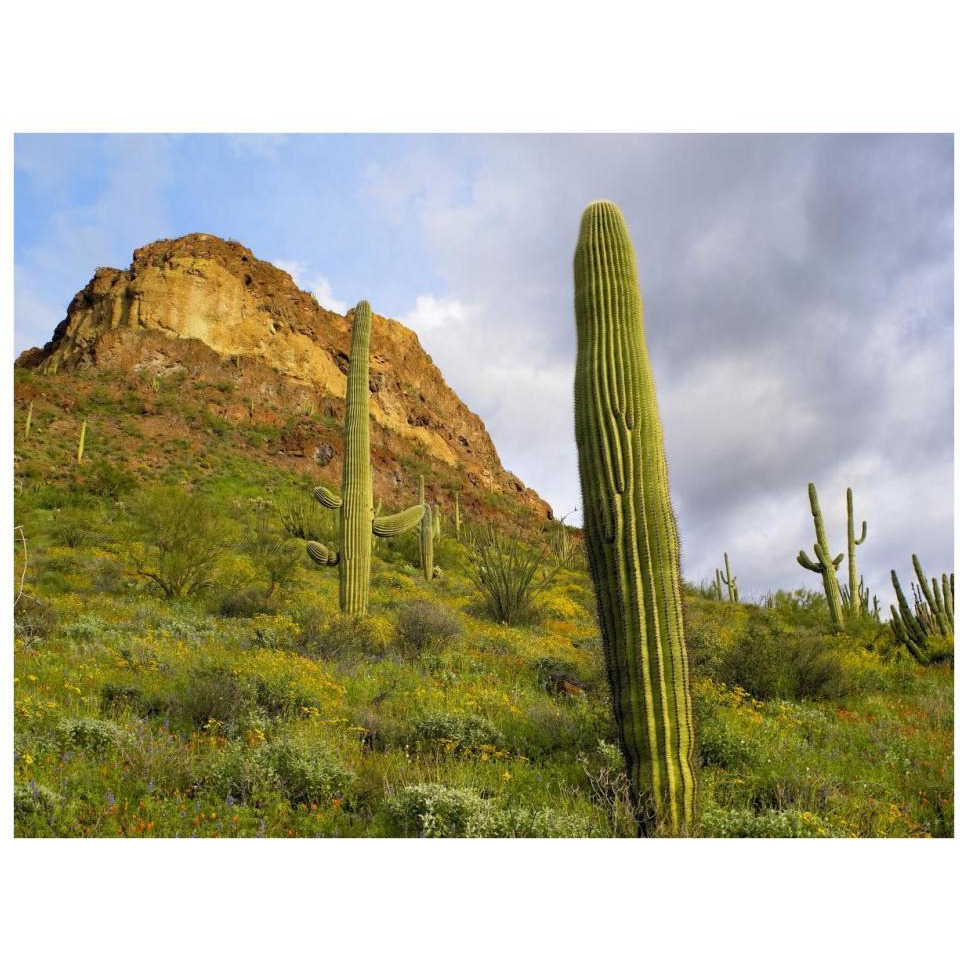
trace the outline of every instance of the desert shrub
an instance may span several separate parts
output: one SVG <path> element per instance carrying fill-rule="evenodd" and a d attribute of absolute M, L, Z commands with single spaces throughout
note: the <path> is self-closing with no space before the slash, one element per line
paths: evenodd
<path fill-rule="evenodd" d="M 130 734 L 112 721 L 89 717 L 77 717 L 60 721 L 55 730 L 55 737 L 61 749 L 76 748 L 97 753 L 103 753 L 110 749 L 124 747 L 130 744 Z"/>
<path fill-rule="evenodd" d="M 58 511 L 56 519 L 53 525 L 55 541 L 70 548 L 82 548 L 93 544 L 98 538 L 94 530 L 94 520 L 90 513 L 80 508 L 73 507 Z"/>
<path fill-rule="evenodd" d="M 293 541 L 284 531 L 275 528 L 264 502 L 259 502 L 255 507 L 253 515 L 248 524 L 248 531 L 242 543 L 243 550 L 251 560 L 259 583 L 263 586 L 265 600 L 271 600 L 276 592 L 285 590 L 294 582 L 303 556 L 302 546 Z"/>
<path fill-rule="evenodd" d="M 217 562 L 223 549 L 226 535 L 224 523 L 217 512 L 218 504 L 205 502 L 199 495 L 192 495 L 177 487 L 159 487 L 142 493 L 134 499 L 130 512 L 134 533 L 138 541 L 131 549 L 131 558 L 136 574 L 159 589 L 166 598 L 195 595 L 213 585 Z"/>
<path fill-rule="evenodd" d="M 282 740 L 262 746 L 261 751 L 268 766 L 277 776 L 282 794 L 292 803 L 324 803 L 334 798 L 343 795 L 353 781 L 353 774 L 330 752 L 318 745 L 308 748 L 298 742 L 290 740 Z"/>
<path fill-rule="evenodd" d="M 621 750 L 616 744 L 601 740 L 593 751 L 579 755 L 578 760 L 590 786 L 591 799 L 603 809 L 609 823 L 611 835 L 617 837 L 636 837 L 638 829 L 636 811 L 631 797 L 630 784 Z"/>
<path fill-rule="evenodd" d="M 202 777 L 202 784 L 204 791 L 218 798 L 231 798 L 239 803 L 246 804 L 280 792 L 279 777 L 266 761 L 262 748 L 252 748 L 240 741 L 233 741 L 214 754 Z"/>
<path fill-rule="evenodd" d="M 377 657 L 385 653 L 388 643 L 390 628 L 384 621 L 372 617 L 360 618 L 347 615 L 327 616 L 317 612 L 305 614 L 299 621 L 301 631 L 298 646 L 307 656 L 328 660 L 341 660 L 358 656 Z"/>
<path fill-rule="evenodd" d="M 519 837 L 583 837 L 595 835 L 594 825 L 580 817 L 559 813 L 550 808 L 532 809 L 520 806 L 502 808 L 470 788 L 455 788 L 433 783 L 423 783 L 404 787 L 385 803 L 385 812 L 389 825 L 402 835 L 435 838 L 469 837 L 476 838 Z"/>
<path fill-rule="evenodd" d="M 279 606 L 278 597 L 270 595 L 266 587 L 258 585 L 253 585 L 225 593 L 220 599 L 217 609 L 223 616 L 239 618 L 250 618 L 260 614 L 275 612 Z"/>
<path fill-rule="evenodd" d="M 397 615 L 396 640 L 401 649 L 418 655 L 428 650 L 435 651 L 444 646 L 462 631 L 458 618 L 444 606 L 423 601 L 414 601 L 402 607 Z"/>
<path fill-rule="evenodd" d="M 522 724 L 511 723 L 509 734 L 510 745 L 527 757 L 541 759 L 557 754 L 568 753 L 575 755 L 587 749 L 608 731 L 597 724 L 597 716 L 591 712 L 591 707 L 584 697 L 579 696 L 564 703 L 546 702 L 532 703 L 521 716 Z"/>
<path fill-rule="evenodd" d="M 99 461 L 79 472 L 78 480 L 81 488 L 94 496 L 114 501 L 130 493 L 137 485 L 136 477 L 127 470 L 107 460 L 97 460 Z"/>
<path fill-rule="evenodd" d="M 792 809 L 778 810 L 765 810 L 758 814 L 748 810 L 713 809 L 704 812 L 700 830 L 704 836 L 726 838 L 754 837 L 767 838 L 804 838 L 827 837 L 836 835 L 822 819 L 811 812 Z"/>
<path fill-rule="evenodd" d="M 269 615 L 265 612 L 258 612 L 251 621 L 251 625 L 254 629 L 253 644 L 256 648 L 274 650 L 293 650 L 298 647 L 301 630 L 300 626 L 291 618 L 283 614 L 275 615 Z"/>
<path fill-rule="evenodd" d="M 26 817 L 37 815 L 49 817 L 62 802 L 62 797 L 48 788 L 32 781 L 27 785 L 17 785 L 14 789 L 14 813 L 17 818 Z"/>
<path fill-rule="evenodd" d="M 725 653 L 717 671 L 718 678 L 730 686 L 738 686 L 759 699 L 785 698 L 790 699 L 820 699 L 840 696 L 846 688 L 843 666 L 837 649 L 820 633 L 804 628 L 787 627 L 778 615 L 761 612 L 749 622 L 744 632 Z"/>
<path fill-rule="evenodd" d="M 415 742 L 422 743 L 427 742 L 452 744 L 457 748 L 478 748 L 483 745 L 500 746 L 503 742 L 503 736 L 496 726 L 481 716 L 454 714 L 436 711 L 423 714 L 413 721 L 412 734 Z"/>
<path fill-rule="evenodd" d="M 498 622 L 510 624 L 530 622 L 537 616 L 537 598 L 551 583 L 561 568 L 561 564 L 548 559 L 549 551 L 544 547 L 534 547 L 524 543 L 517 537 L 509 537 L 491 524 L 472 529 L 467 540 L 469 561 L 467 575 L 481 593 L 484 610 Z"/>
<path fill-rule="evenodd" d="M 475 836 L 489 805 L 475 790 L 467 788 L 454 788 L 436 784 L 429 783 L 406 786 L 385 803 L 385 812 L 391 826 L 402 835 L 438 838 Z"/>
<path fill-rule="evenodd" d="M 241 722 L 252 714 L 258 706 L 256 683 L 252 678 L 243 676 L 223 665 L 210 663 L 196 666 L 180 679 L 171 699 L 170 710 L 174 717 L 194 728 L 202 728 L 212 720 L 224 726 L 228 733 L 236 732 Z"/>
<path fill-rule="evenodd" d="M 14 635 L 28 649 L 42 643 L 53 633 L 57 625 L 57 614 L 49 604 L 23 593 L 15 605 L 14 614 Z"/>
<path fill-rule="evenodd" d="M 250 747 L 238 741 L 230 743 L 217 753 L 202 779 L 204 790 L 219 797 L 230 797 L 243 804 L 270 794 L 279 794 L 293 804 L 324 803 L 342 794 L 353 781 L 353 774 L 334 756 L 322 748 L 309 749 L 294 741 L 282 740 L 257 747 Z"/>

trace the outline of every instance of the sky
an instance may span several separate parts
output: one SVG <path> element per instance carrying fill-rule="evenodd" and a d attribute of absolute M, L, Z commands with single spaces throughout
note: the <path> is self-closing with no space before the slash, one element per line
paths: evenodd
<path fill-rule="evenodd" d="M 915 551 L 930 575 L 954 568 L 953 138 L 940 134 L 840 135 L 113 135 L 17 135 L 15 143 L 15 351 L 44 343 L 98 265 L 126 267 L 136 246 L 199 231 L 234 238 L 288 271 L 325 306 L 342 312 L 361 298 L 414 329 L 451 386 L 484 420 L 505 465 L 550 502 L 559 517 L 580 507 L 571 395 L 575 352 L 572 261 L 582 209 L 594 199 L 611 199 L 623 209 L 633 239 L 687 580 L 709 580 L 728 551 L 742 598 L 758 598 L 771 589 L 820 588 L 819 577 L 799 568 L 795 556 L 814 542 L 806 483 L 817 483 L 833 554 L 846 550 L 845 488 L 854 489 L 857 519 L 869 524 L 857 561 L 868 585 L 889 603 L 891 567 L 907 578 Z"/>

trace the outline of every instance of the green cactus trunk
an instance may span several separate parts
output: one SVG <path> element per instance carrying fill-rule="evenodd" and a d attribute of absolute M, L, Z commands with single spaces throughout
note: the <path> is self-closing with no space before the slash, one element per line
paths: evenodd
<path fill-rule="evenodd" d="M 354 310 L 350 358 L 347 378 L 344 437 L 343 474 L 341 493 L 343 504 L 341 515 L 339 546 L 341 572 L 339 584 L 341 609 L 348 614 L 365 614 L 368 605 L 371 558 L 371 530 L 373 519 L 373 500 L 369 434 L 369 346 L 372 323 L 372 313 L 368 302 L 362 300 Z"/>
<path fill-rule="evenodd" d="M 721 578 L 723 583 L 728 587 L 728 598 L 730 603 L 737 603 L 739 598 L 737 584 L 737 578 L 732 575 L 727 552 L 725 552 L 724 557 L 726 576 Z"/>
<path fill-rule="evenodd" d="M 840 630 L 844 625 L 842 600 L 836 573 L 843 559 L 842 553 L 835 558 L 830 559 L 830 552 L 815 486 L 812 482 L 808 484 L 808 492 L 815 530 L 816 540 L 814 550 L 818 561 L 814 563 L 802 549 L 797 556 L 798 563 L 805 568 L 822 576 L 827 603 L 833 623 Z"/>
<path fill-rule="evenodd" d="M 459 493 L 454 493 L 454 520 L 456 540 L 459 542 L 461 538 L 461 523 L 460 510 Z"/>
<path fill-rule="evenodd" d="M 371 533 L 377 537 L 394 537 L 414 528 L 421 520 L 423 509 L 418 506 L 388 517 L 374 516 L 369 434 L 369 346 L 372 324 L 372 312 L 368 301 L 360 301 L 354 310 L 350 360 L 348 370 L 344 429 L 343 478 L 341 494 L 336 494 L 319 485 L 314 491 L 314 497 L 325 507 L 338 512 L 339 551 L 334 551 L 324 545 L 312 541 L 307 544 L 308 555 L 320 566 L 339 566 L 339 597 L 341 610 L 347 614 L 361 616 L 367 612 L 369 599 L 371 556 Z"/>
<path fill-rule="evenodd" d="M 660 420 L 643 327 L 643 315 L 632 246 L 622 215 L 616 206 L 606 201 L 591 204 L 584 213 L 574 263 L 576 325 L 578 346 L 575 381 L 575 428 L 584 511 L 584 531 L 590 570 L 594 585 L 615 716 L 642 833 L 688 834 L 694 830 L 696 791 L 693 763 L 694 735 L 682 603 L 678 536 L 670 499 Z"/>
<path fill-rule="evenodd" d="M 77 452 L 77 463 L 81 465 L 84 451 L 85 438 L 87 423 L 86 418 L 82 423 Z"/>
<path fill-rule="evenodd" d="M 722 576 L 719 568 L 715 568 L 715 584 L 716 596 L 719 601 L 723 601 Z"/>
<path fill-rule="evenodd" d="M 434 523 L 431 513 L 431 507 L 427 504 L 423 504 L 424 512 L 420 524 L 420 552 L 422 568 L 425 580 L 429 582 L 433 579 L 434 564 L 433 557 Z"/>
<path fill-rule="evenodd" d="M 24 439 L 28 441 L 31 428 L 33 408 L 33 403 L 31 400 L 29 406 L 24 429 Z"/>
<path fill-rule="evenodd" d="M 854 617 L 859 617 L 863 611 L 861 591 L 861 585 L 858 577 L 855 548 L 864 542 L 867 534 L 866 520 L 862 522 L 862 531 L 859 540 L 855 535 L 855 529 L 853 499 L 852 488 L 847 488 L 846 493 L 847 515 L 848 569 L 848 585 L 849 597 L 848 608 Z"/>

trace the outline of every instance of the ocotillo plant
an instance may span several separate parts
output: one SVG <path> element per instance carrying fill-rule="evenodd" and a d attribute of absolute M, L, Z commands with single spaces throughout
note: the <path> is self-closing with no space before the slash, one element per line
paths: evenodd
<path fill-rule="evenodd" d="M 856 553 L 855 548 L 864 542 L 867 534 L 867 526 L 866 521 L 862 521 L 862 530 L 860 538 L 856 538 L 855 533 L 853 498 L 852 489 L 848 487 L 846 491 L 847 522 L 848 562 L 848 582 L 847 595 L 849 599 L 847 608 L 853 616 L 859 617 L 864 609 L 868 609 L 862 603 L 862 584 L 857 574 Z"/>
<path fill-rule="evenodd" d="M 843 559 L 843 553 L 830 560 L 830 552 L 815 486 L 811 481 L 808 486 L 808 492 L 814 523 L 816 538 L 814 549 L 818 562 L 814 563 L 802 549 L 797 556 L 798 563 L 805 568 L 822 576 L 828 606 L 833 623 L 838 628 L 843 628 L 843 619 L 842 602 L 836 572 Z"/>
<path fill-rule="evenodd" d="M 954 576 L 944 573 L 940 581 L 935 578 L 928 583 L 917 556 L 913 554 L 912 561 L 919 583 L 919 589 L 913 588 L 914 602 L 912 610 L 902 590 L 895 571 L 890 572 L 899 607 L 891 606 L 891 627 L 895 640 L 903 644 L 917 661 L 923 665 L 953 659 L 954 609 Z"/>
<path fill-rule="evenodd" d="M 584 532 L 615 716 L 641 832 L 688 833 L 694 829 L 696 785 L 692 760 L 694 743 L 687 651 L 685 642 L 678 536 L 670 498 L 660 416 L 644 333 L 643 312 L 632 246 L 623 216 L 614 204 L 603 201 L 591 204 L 583 215 L 574 263 L 577 352 L 575 380 L 575 432 L 584 511 Z"/>
<path fill-rule="evenodd" d="M 29 437 L 32 422 L 33 404 L 32 400 L 29 405 L 24 430 L 24 438 L 26 441 Z"/>
<path fill-rule="evenodd" d="M 354 615 L 364 615 L 368 608 L 371 558 L 371 532 L 378 537 L 393 537 L 413 529 L 420 521 L 425 509 L 418 505 L 388 517 L 374 517 L 369 432 L 369 345 L 372 322 L 371 308 L 367 301 L 361 301 L 354 309 L 350 359 L 348 369 L 344 427 L 343 478 L 340 496 L 319 485 L 314 491 L 314 497 L 324 506 L 339 512 L 339 551 L 334 551 L 322 544 L 311 541 L 307 545 L 307 553 L 320 565 L 339 566 L 339 595 L 341 611 Z"/>
<path fill-rule="evenodd" d="M 86 418 L 82 424 L 78 445 L 77 454 L 77 462 L 78 464 L 82 463 L 87 423 Z"/>
<path fill-rule="evenodd" d="M 737 603 L 739 599 L 737 584 L 737 578 L 731 574 L 729 559 L 725 551 L 724 556 L 726 575 L 721 575 L 722 582 L 727 586 L 728 594 L 728 598 L 731 603 Z"/>

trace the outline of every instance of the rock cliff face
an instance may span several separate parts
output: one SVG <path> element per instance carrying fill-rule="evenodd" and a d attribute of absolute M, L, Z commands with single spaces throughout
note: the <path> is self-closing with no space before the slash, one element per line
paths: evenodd
<path fill-rule="evenodd" d="M 299 289 L 287 273 L 259 259 L 239 243 L 203 234 L 192 234 L 173 240 L 161 240 L 136 250 L 129 269 L 100 268 L 69 305 L 66 316 L 45 348 L 26 351 L 16 362 L 41 372 L 62 373 L 94 367 L 157 379 L 177 374 L 206 379 L 229 377 L 235 388 L 220 414 L 233 420 L 256 416 L 258 403 L 282 414 L 315 414 L 339 420 L 345 395 L 350 333 L 349 319 L 322 308 L 313 296 Z M 463 477 L 463 491 L 505 493 L 543 517 L 550 516 L 549 506 L 503 467 L 482 421 L 465 406 L 447 384 L 413 332 L 396 321 L 375 314 L 371 343 L 370 385 L 374 460 L 385 463 L 411 452 Z M 311 440 L 308 427 L 285 439 L 294 457 L 307 455 Z"/>

